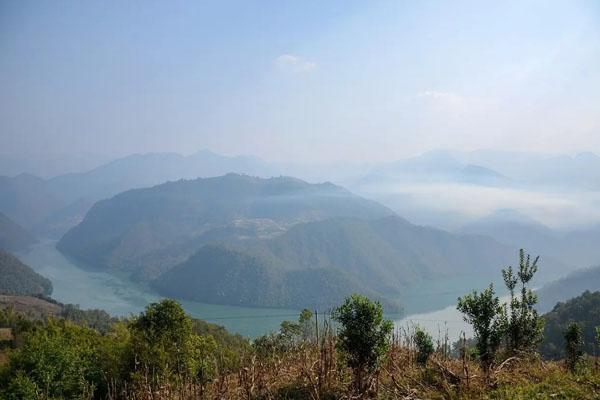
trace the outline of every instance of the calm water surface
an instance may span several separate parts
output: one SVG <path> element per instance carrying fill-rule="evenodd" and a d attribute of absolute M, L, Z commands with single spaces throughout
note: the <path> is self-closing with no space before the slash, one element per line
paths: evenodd
<path fill-rule="evenodd" d="M 67 259 L 57 250 L 53 241 L 43 241 L 27 252 L 18 256 L 26 263 L 38 272 L 52 281 L 54 289 L 52 297 L 63 303 L 77 304 L 82 308 L 101 308 L 114 315 L 125 316 L 140 313 L 148 303 L 159 300 L 160 296 L 126 279 L 104 272 L 92 271 L 80 268 Z M 229 331 L 252 337 L 278 329 L 280 323 L 284 320 L 296 320 L 299 310 L 258 308 L 214 305 L 190 301 L 182 301 L 183 308 L 191 315 L 226 327 Z M 428 288 L 433 295 L 420 297 L 417 294 L 404 300 L 408 310 L 420 310 L 434 307 L 440 308 L 434 311 L 415 314 L 402 318 L 393 315 L 387 316 L 394 320 L 397 329 L 412 329 L 416 323 L 427 330 L 436 338 L 447 330 L 451 340 L 457 339 L 463 330 L 470 336 L 471 330 L 462 320 L 454 305 L 443 307 L 458 297 L 453 293 L 445 293 L 444 296 L 449 296 L 447 300 L 443 298 L 441 292 L 434 296 L 435 288 Z"/>
<path fill-rule="evenodd" d="M 51 296 L 60 302 L 78 304 L 82 309 L 95 308 L 103 309 L 113 315 L 127 316 L 141 312 L 148 303 L 160 300 L 160 296 L 132 282 L 109 273 L 86 270 L 78 267 L 60 253 L 55 247 L 55 241 L 45 241 L 38 244 L 28 252 L 19 255 L 20 259 L 39 273 L 52 281 L 54 290 Z M 183 308 L 191 315 L 226 327 L 229 331 L 252 337 L 278 329 L 282 320 L 295 320 L 300 311 L 287 309 L 271 309 L 213 305 L 190 301 L 182 301 Z"/>

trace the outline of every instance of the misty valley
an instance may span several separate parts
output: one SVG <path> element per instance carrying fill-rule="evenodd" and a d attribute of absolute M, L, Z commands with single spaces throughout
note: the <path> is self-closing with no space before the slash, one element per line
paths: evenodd
<path fill-rule="evenodd" d="M 519 191 L 516 181 L 482 167 L 466 166 L 447 154 L 437 153 L 374 168 L 344 179 L 361 196 L 333 182 L 315 183 L 289 176 L 270 177 L 272 168 L 252 157 L 227 157 L 204 151 L 188 157 L 157 154 L 125 157 L 87 172 L 45 179 L 26 174 L 0 178 L 0 292 L 0 341 L 7 348 L 35 336 L 67 338 L 71 329 L 87 329 L 110 346 L 130 348 L 138 358 L 144 351 L 128 336 L 181 333 L 190 340 L 215 340 L 216 357 L 208 365 L 194 367 L 198 373 L 220 376 L 213 368 L 234 369 L 250 355 L 266 360 L 303 354 L 316 344 L 323 357 L 330 342 L 341 340 L 357 318 L 385 332 L 380 346 L 417 346 L 417 364 L 426 363 L 437 342 L 437 358 L 464 357 L 468 348 L 481 354 L 498 350 L 481 338 L 495 333 L 506 339 L 502 351 L 537 352 L 549 360 L 570 357 L 561 332 L 581 328 L 581 354 L 593 354 L 597 310 L 600 305 L 600 229 L 593 224 L 581 225 L 565 217 L 562 228 L 550 227 L 517 209 L 505 208 L 503 202 L 482 217 L 461 215 L 462 224 L 453 228 L 444 205 L 418 201 L 420 211 L 399 215 L 398 192 L 393 190 L 375 200 L 366 197 L 378 180 L 381 188 L 402 186 L 416 198 L 424 193 L 413 186 L 414 178 L 430 187 L 461 187 L 485 201 L 486 191 Z M 495 361 L 478 355 L 471 360 L 488 375 Z M 426 214 L 439 221 L 438 227 L 411 223 Z M 26 346 L 7 365 L 8 376 L 27 353 Z M 17 383 L 14 376 L 8 393 L 26 390 L 29 381 Z M 573 181 L 557 182 L 552 191 L 573 190 Z M 205 351 L 201 341 L 183 354 Z M 486 325 L 477 325 L 478 312 L 490 318 Z M 207 177 L 189 177 L 189 170 L 203 170 Z M 102 369 L 112 374 L 116 364 L 112 360 Z M 151 353 L 146 362 L 155 363 L 163 356 Z M 129 358 L 127 351 L 105 357 Z M 144 345 L 156 351 L 156 338 Z M 97 394 L 112 395 L 100 384 Z M 530 259 L 522 247 L 541 257 Z M 590 191 L 587 183 L 575 190 Z M 405 203 L 414 212 L 415 200 Z"/>
<path fill-rule="evenodd" d="M 600 4 L 599 0 L 257 1 L 48 1 L 0 1 L 0 400 L 600 400 Z"/>
<path fill-rule="evenodd" d="M 600 249 L 594 245 L 600 236 L 600 230 L 592 225 L 555 229 L 524 214 L 526 210 L 508 209 L 501 202 L 489 214 L 478 217 L 463 216 L 463 224 L 454 229 L 412 224 L 395 210 L 404 210 L 393 196 L 374 201 L 332 183 L 312 184 L 294 177 L 266 177 L 292 168 L 245 156 L 227 157 L 203 150 L 189 157 L 166 154 L 131 155 L 85 172 L 44 179 L 25 174 L 3 178 L 0 202 L 5 248 L 13 251 L 27 264 L 54 282 L 54 298 L 86 308 L 101 308 L 115 315 L 127 316 L 141 311 L 145 305 L 164 296 L 179 299 L 190 314 L 220 324 L 235 332 L 254 336 L 274 330 L 284 318 L 304 308 L 328 313 L 350 293 L 362 293 L 382 303 L 385 313 L 398 322 L 417 313 L 435 335 L 454 324 L 453 339 L 469 328 L 453 310 L 446 319 L 422 316 L 452 306 L 460 295 L 494 282 L 502 294 L 502 281 L 497 269 L 513 264 L 519 247 L 542 256 L 542 267 L 534 283 L 541 296 L 542 311 L 549 311 L 555 304 L 597 287 L 597 278 L 579 280 L 583 285 L 565 284 L 561 291 L 548 290 L 544 285 L 561 285 L 559 279 L 600 262 Z M 414 180 L 432 185 L 462 185 L 472 190 L 512 190 L 534 180 L 547 182 L 539 176 L 550 161 L 531 156 L 518 179 L 503 174 L 514 170 L 511 155 L 500 153 L 488 158 L 495 162 L 483 168 L 467 162 L 486 160 L 477 153 L 434 152 L 415 158 L 368 168 L 340 178 L 357 192 L 369 192 L 375 181 L 384 189 L 391 181 L 410 189 Z M 572 177 L 596 165 L 600 159 L 588 156 L 562 160 Z M 553 180 L 554 193 L 562 188 L 588 191 L 595 178 L 591 175 L 589 181 Z M 441 204 L 423 203 L 414 216 L 439 214 L 440 226 L 447 226 Z M 295 164 L 297 174 L 310 175 Z M 491 165 L 504 173 L 491 171 Z"/>

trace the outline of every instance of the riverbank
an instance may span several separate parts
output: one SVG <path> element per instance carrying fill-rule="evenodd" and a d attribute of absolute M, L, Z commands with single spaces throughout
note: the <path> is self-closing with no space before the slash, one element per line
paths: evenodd
<path fill-rule="evenodd" d="M 22 261 L 29 265 L 37 272 L 50 279 L 54 287 L 53 298 L 64 303 L 78 304 L 82 309 L 102 308 L 112 315 L 127 316 L 141 312 L 148 303 L 158 301 L 161 297 L 148 289 L 126 279 L 110 273 L 83 269 L 73 263 L 56 249 L 54 241 L 47 240 L 39 243 L 25 253 L 19 255 Z M 300 310 L 243 307 L 208 304 L 190 301 L 180 301 L 186 312 L 195 317 L 223 326 L 229 331 L 250 337 L 254 337 L 278 329 L 281 322 L 285 320 L 296 320 Z M 432 304 L 443 304 L 440 309 L 406 316 L 388 315 L 388 318 L 393 319 L 397 329 L 410 329 L 417 324 L 427 330 L 435 338 L 444 336 L 446 331 L 451 339 L 458 338 L 461 332 L 465 331 L 469 337 L 470 329 L 453 305 L 446 305 L 458 296 L 454 293 L 447 292 L 442 294 L 448 298 L 420 297 L 420 302 L 426 301 Z M 413 302 L 418 303 L 419 299 L 413 298 Z M 421 308 L 428 308 L 421 304 Z"/>

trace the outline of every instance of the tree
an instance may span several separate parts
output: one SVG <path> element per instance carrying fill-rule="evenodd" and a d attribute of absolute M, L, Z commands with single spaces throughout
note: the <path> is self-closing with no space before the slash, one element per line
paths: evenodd
<path fill-rule="evenodd" d="M 38 398 L 91 398 L 103 383 L 103 374 L 102 367 L 99 362 L 98 345 L 102 338 L 97 332 L 63 320 L 55 321 L 50 319 L 47 326 L 41 327 L 25 334 L 23 347 L 12 355 L 9 364 L 10 383 L 5 394 L 8 398 L 24 398 L 31 397 L 32 393 L 37 393 Z"/>
<path fill-rule="evenodd" d="M 493 284 L 489 284 L 491 285 L 481 293 L 475 291 L 458 299 L 457 309 L 464 314 L 464 319 L 473 326 L 477 342 L 476 346 L 482 367 L 488 372 L 495 359 L 495 357 L 501 343 L 504 333 L 503 317 L 504 312 L 499 299 L 495 294 Z"/>
<path fill-rule="evenodd" d="M 595 327 L 595 337 L 596 347 L 599 348 L 600 348 L 600 326 L 596 326 L 598 327 Z"/>
<path fill-rule="evenodd" d="M 565 360 L 567 367 L 570 371 L 575 372 L 578 366 L 582 359 L 584 354 L 582 349 L 583 345 L 582 332 L 580 325 L 574 322 L 573 322 L 568 325 L 564 335 L 565 341 L 565 350 L 566 356 Z"/>
<path fill-rule="evenodd" d="M 8 384 L 6 392 L 4 393 L 6 400 L 36 400 L 40 398 L 39 388 L 36 383 L 21 370 L 19 370 Z"/>
<path fill-rule="evenodd" d="M 596 335 L 594 338 L 594 343 L 596 347 L 595 346 L 594 355 L 594 359 L 596 364 L 596 368 L 598 368 L 598 356 L 597 352 L 599 348 L 600 350 L 600 326 L 597 326 L 595 329 Z"/>
<path fill-rule="evenodd" d="M 519 268 L 515 275 L 511 266 L 502 270 L 503 279 L 510 294 L 510 311 L 504 313 L 505 317 L 506 339 L 507 348 L 510 352 L 531 351 L 536 349 L 542 338 L 543 328 L 543 322 L 535 309 L 537 302 L 537 297 L 533 291 L 527 286 L 537 271 L 538 267 L 539 256 L 535 258 L 532 263 L 529 254 L 525 254 L 524 250 L 520 249 L 519 255 L 520 259 Z M 515 296 L 515 289 L 520 282 L 520 297 Z"/>
<path fill-rule="evenodd" d="M 419 327 L 417 327 L 414 338 L 415 345 L 417 348 L 417 363 L 423 366 L 425 366 L 430 356 L 433 352 L 434 348 L 432 339 L 430 335 Z"/>
<path fill-rule="evenodd" d="M 218 346 L 214 338 L 210 335 L 202 336 L 194 334 L 191 337 L 190 347 L 193 352 L 191 355 L 191 362 L 188 367 L 190 372 L 194 374 L 190 377 L 197 383 L 203 385 L 211 381 L 214 377 L 216 373 L 216 364 L 214 357 L 217 353 Z"/>
<path fill-rule="evenodd" d="M 313 321 L 313 312 L 305 308 L 301 313 L 298 320 L 301 330 L 302 340 L 306 342 L 312 339 L 315 335 L 315 331 Z"/>
<path fill-rule="evenodd" d="M 179 384 L 181 378 L 206 380 L 212 368 L 207 357 L 210 353 L 208 349 L 215 346 L 214 341 L 207 340 L 193 333 L 191 321 L 177 301 L 166 299 L 158 303 L 153 303 L 147 306 L 145 312 L 132 321 L 131 325 L 133 354 L 138 377 L 149 380 L 154 387 L 166 381 L 173 384 Z"/>
<path fill-rule="evenodd" d="M 338 308 L 333 312 L 333 319 L 341 324 L 337 343 L 338 349 L 346 360 L 348 365 L 354 372 L 353 389 L 360 395 L 365 394 L 372 374 L 377 368 L 381 359 L 387 351 L 389 344 L 389 338 L 392 332 L 393 326 L 392 322 L 383 318 L 383 311 L 380 302 L 374 302 L 361 295 L 355 294 L 350 297 Z"/>
<path fill-rule="evenodd" d="M 258 337 L 254 340 L 253 345 L 258 354 L 262 357 L 267 358 L 275 354 L 279 354 L 290 351 L 311 339 L 314 335 L 314 329 L 312 323 L 313 312 L 305 308 L 299 315 L 298 322 L 286 321 L 281 321 L 279 332 L 272 332 Z"/>

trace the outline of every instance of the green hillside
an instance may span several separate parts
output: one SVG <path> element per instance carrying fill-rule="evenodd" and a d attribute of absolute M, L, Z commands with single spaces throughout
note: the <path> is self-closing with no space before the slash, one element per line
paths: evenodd
<path fill-rule="evenodd" d="M 328 308 L 352 292 L 360 292 L 380 300 L 388 306 L 388 311 L 397 310 L 398 306 L 394 300 L 410 285 L 421 281 L 462 275 L 493 276 L 498 266 L 511 261 L 513 251 L 485 237 L 459 236 L 435 229 L 415 226 L 398 217 L 393 216 L 369 221 L 349 218 L 336 218 L 296 225 L 283 234 L 270 239 L 252 240 L 226 245 L 210 245 L 203 248 L 187 260 L 156 279 L 153 284 L 163 295 L 221 304 L 285 307 L 317 306 Z"/>
<path fill-rule="evenodd" d="M 210 303 L 233 305 L 298 308 L 305 307 L 328 309 L 353 292 L 364 292 L 381 299 L 381 295 L 371 290 L 347 273 L 339 269 L 315 268 L 289 271 L 277 264 L 281 261 L 250 254 L 221 245 L 207 245 L 184 263 L 168 271 L 152 284 L 163 295 Z M 390 311 L 400 311 L 399 306 L 393 302 L 385 302 Z"/>
<path fill-rule="evenodd" d="M 584 345 L 584 349 L 589 355 L 594 355 L 595 332 L 595 328 L 600 326 L 600 291 L 593 292 L 587 291 L 582 294 L 563 303 L 558 303 L 551 312 L 544 315 L 545 324 L 544 335 L 544 340 L 541 346 L 540 351 L 543 356 L 553 359 L 564 358 L 564 334 L 570 322 L 576 322 L 581 326 L 583 334 Z"/>
<path fill-rule="evenodd" d="M 247 248 L 278 259 L 283 267 L 290 269 L 323 268 L 338 268 L 357 277 L 361 281 L 384 293 L 397 293 L 408 285 L 424 279 L 437 279 L 447 276 L 469 273 L 484 275 L 495 267 L 498 262 L 509 262 L 510 249 L 486 238 L 463 235 L 454 235 L 438 229 L 416 226 L 397 216 L 391 216 L 368 221 L 348 218 L 339 218 L 296 225 L 283 235 L 256 243 L 247 243 Z"/>
<path fill-rule="evenodd" d="M 233 240 L 244 237 L 252 230 L 251 237 L 267 237 L 278 233 L 296 223 L 340 216 L 351 216 L 363 218 L 374 218 L 392 214 L 392 211 L 376 203 L 356 196 L 342 188 L 329 183 L 319 184 L 310 184 L 297 179 L 285 177 L 264 179 L 234 174 L 229 174 L 222 177 L 172 182 L 145 189 L 131 190 L 95 204 L 80 224 L 66 233 L 57 246 L 61 251 L 85 264 L 100 268 L 122 268 L 134 272 L 144 268 L 152 268 L 154 275 L 186 259 L 215 235 L 223 239 Z M 249 225 L 252 229 L 240 230 L 240 225 Z M 149 257 L 153 260 L 150 267 L 146 261 Z"/>
<path fill-rule="evenodd" d="M 0 294 L 15 295 L 50 295 L 52 291 L 52 285 L 50 281 L 35 272 L 28 266 L 22 263 L 19 259 L 7 252 L 0 250 Z"/>

